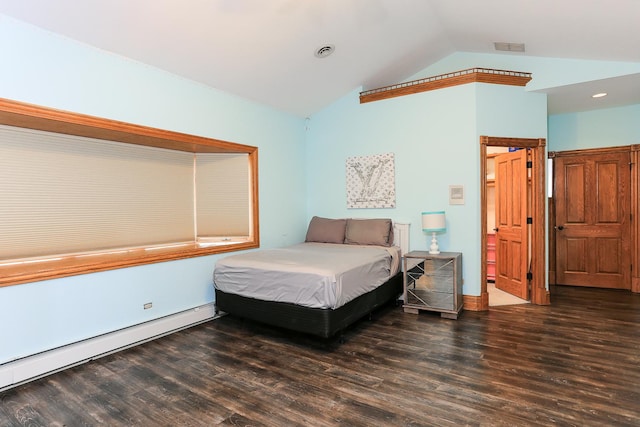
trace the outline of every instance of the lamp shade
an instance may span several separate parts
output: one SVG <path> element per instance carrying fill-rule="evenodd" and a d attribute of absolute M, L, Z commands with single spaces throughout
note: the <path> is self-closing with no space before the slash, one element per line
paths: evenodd
<path fill-rule="evenodd" d="M 423 231 L 435 233 L 436 232 L 442 232 L 446 231 L 445 212 L 443 211 L 433 211 L 429 212 L 422 212 L 422 227 Z"/>

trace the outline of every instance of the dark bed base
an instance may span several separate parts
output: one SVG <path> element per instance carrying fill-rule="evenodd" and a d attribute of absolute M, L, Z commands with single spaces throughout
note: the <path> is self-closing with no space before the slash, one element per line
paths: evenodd
<path fill-rule="evenodd" d="M 343 306 L 336 309 L 326 309 L 303 307 L 290 303 L 265 301 L 223 292 L 217 289 L 215 291 L 216 303 L 216 310 L 237 316 L 261 322 L 274 326 L 327 338 L 331 337 L 384 304 L 398 297 L 402 292 L 402 273 L 398 273 L 382 285 L 366 294 L 360 296 Z"/>

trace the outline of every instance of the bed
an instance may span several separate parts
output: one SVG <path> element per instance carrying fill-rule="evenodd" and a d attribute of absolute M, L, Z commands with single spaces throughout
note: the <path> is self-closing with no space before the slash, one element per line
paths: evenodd
<path fill-rule="evenodd" d="M 389 219 L 334 219 L 314 217 L 309 225 L 304 243 L 281 248 L 260 250 L 224 257 L 216 262 L 213 275 L 217 310 L 232 315 L 325 338 L 331 337 L 384 304 L 396 300 L 402 292 L 401 255 L 408 250 L 408 224 L 395 224 Z"/>

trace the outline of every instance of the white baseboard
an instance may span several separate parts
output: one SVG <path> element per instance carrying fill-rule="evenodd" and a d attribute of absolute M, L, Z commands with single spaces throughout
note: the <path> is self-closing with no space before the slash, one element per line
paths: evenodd
<path fill-rule="evenodd" d="M 160 337 L 197 324 L 216 318 L 214 303 L 210 303 L 202 306 L 116 331 L 19 359 L 0 365 L 0 392 L 25 383 L 95 359 Z"/>

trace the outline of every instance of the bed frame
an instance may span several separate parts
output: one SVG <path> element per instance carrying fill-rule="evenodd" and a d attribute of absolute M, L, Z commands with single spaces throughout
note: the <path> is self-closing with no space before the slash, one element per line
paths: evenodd
<path fill-rule="evenodd" d="M 328 338 L 345 329 L 350 325 L 385 304 L 396 299 L 402 292 L 402 273 L 400 272 L 379 287 L 363 295 L 336 309 L 327 309 L 304 307 L 292 303 L 267 301 L 226 293 L 216 289 L 215 293 L 217 309 L 232 315 L 291 330 L 311 334 L 324 338 Z"/>
<path fill-rule="evenodd" d="M 297 305 L 292 303 L 267 301 L 228 293 L 215 289 L 215 297 L 216 311 L 299 332 L 306 333 L 324 338 L 330 338 L 378 308 L 392 301 L 396 301 L 403 290 L 403 283 L 402 270 L 375 289 L 354 299 L 341 307 L 334 309 L 311 308 Z M 400 247 L 403 254 L 408 252 L 409 224 L 394 223 L 394 244 Z"/>

